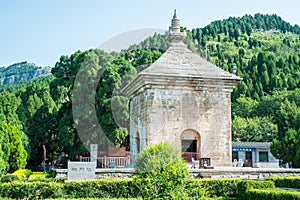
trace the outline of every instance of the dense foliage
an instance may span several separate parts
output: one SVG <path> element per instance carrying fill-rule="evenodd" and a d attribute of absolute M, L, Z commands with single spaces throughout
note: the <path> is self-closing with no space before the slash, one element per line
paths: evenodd
<path fill-rule="evenodd" d="M 35 172 L 30 175 L 26 181 L 22 180 L 7 182 L 0 184 L 0 197 L 5 198 L 19 199 L 32 198 L 61 198 L 65 199 L 70 198 L 130 198 L 157 199 L 176 199 L 175 195 L 172 197 L 164 196 L 161 193 L 162 198 L 156 198 L 148 195 L 155 193 L 155 191 L 151 191 L 152 181 L 148 179 L 141 179 L 138 183 L 133 179 L 100 179 L 95 181 L 73 182 L 62 182 L 62 181 L 47 177 L 43 174 L 38 174 Z M 186 196 L 179 196 L 179 199 L 189 199 L 192 197 L 195 199 L 209 199 L 213 197 L 235 197 L 237 194 L 237 184 L 242 181 L 239 179 L 224 179 L 220 180 L 214 179 L 186 179 L 183 185 L 183 190 L 180 194 L 186 193 Z M 34 180 L 32 177 L 38 177 L 40 178 Z"/>
<path fill-rule="evenodd" d="M 280 187 L 295 188 L 300 188 L 300 178 L 297 176 L 286 176 L 282 177 L 278 176 L 271 176 L 273 177 L 269 177 L 265 180 L 269 180 L 274 182 L 276 187 Z"/>
<path fill-rule="evenodd" d="M 135 161 L 135 166 L 137 173 L 134 178 L 135 181 L 143 191 L 149 191 L 144 193 L 143 197 L 154 199 L 167 198 L 172 199 L 187 196 L 187 194 L 184 188 L 184 184 L 186 180 L 189 176 L 189 172 L 186 163 L 180 155 L 179 151 L 171 144 L 166 142 L 151 146 L 147 146 L 144 150 L 142 150 L 139 154 Z"/>
<path fill-rule="evenodd" d="M 46 173 L 37 172 L 31 173 L 23 171 L 16 173 L 23 178 L 15 180 L 0 183 L 0 197 L 12 199 L 43 199 L 47 198 L 64 199 L 74 198 L 78 199 L 97 198 L 106 198 L 108 199 L 121 198 L 155 199 L 147 194 L 155 192 L 151 188 L 152 181 L 142 178 L 138 184 L 135 179 L 100 179 L 95 181 L 73 182 L 68 182 L 64 183 L 61 179 L 53 179 Z M 299 199 L 299 192 L 279 189 L 274 187 L 289 187 L 294 188 L 299 187 L 299 177 L 271 177 L 266 181 L 258 181 L 235 179 L 185 179 L 183 189 L 186 195 L 180 196 L 177 198 L 175 196 L 169 197 L 162 195 L 162 198 L 154 198 L 156 199 L 229 199 L 227 198 L 239 199 Z M 141 182 L 143 185 L 143 190 L 141 187 Z"/>
<path fill-rule="evenodd" d="M 29 152 L 28 141 L 28 136 L 24 132 L 20 131 L 22 125 L 18 118 L 17 111 L 19 104 L 20 106 L 20 101 L 14 94 L 6 93 L 0 93 L 0 137 L 1 143 L 0 152 L 1 156 L 0 160 L 1 164 L 0 171 L 0 177 L 8 171 L 13 171 L 25 168 L 26 164 L 27 157 L 27 153 L 26 148 Z"/>
<path fill-rule="evenodd" d="M 272 176 L 271 178 L 268 179 L 268 181 L 261 182 L 255 181 L 242 181 L 237 184 L 237 195 L 238 199 L 254 200 L 269 199 L 279 199 L 277 200 L 286 199 L 300 199 L 300 194 L 298 191 L 294 190 L 285 190 L 277 188 L 275 188 L 275 186 L 274 182 L 269 180 L 273 180 Z M 292 179 L 298 179 L 299 181 L 299 177 L 295 177 Z M 288 185 L 285 185 L 281 187 L 288 187 Z"/>
<path fill-rule="evenodd" d="M 128 125 L 128 99 L 120 94 L 120 89 L 133 78 L 136 74 L 159 58 L 169 45 L 164 35 L 155 34 L 139 44 L 117 53 L 108 53 L 97 49 L 93 49 L 83 52 L 78 51 L 69 56 L 62 56 L 52 69 L 52 76 L 44 77 L 29 81 L 4 86 L 0 87 L 0 109 L 1 131 L 6 134 L 0 135 L 0 141 L 8 141 L 9 137 L 4 124 L 14 127 L 15 132 L 22 141 L 22 145 L 18 142 L 19 147 L 13 147 L 21 151 L 14 155 L 24 155 L 22 148 L 27 150 L 28 157 L 27 164 L 36 166 L 41 164 L 43 160 L 43 144 L 47 151 L 47 159 L 55 160 L 61 152 L 65 152 L 72 160 L 78 155 L 88 150 L 84 146 L 93 140 L 101 139 L 104 133 L 108 139 L 100 140 L 100 150 L 107 150 L 110 144 L 108 140 L 118 146 L 122 145 L 129 148 Z M 190 49 L 227 71 L 233 72 L 234 63 L 237 67 L 237 75 L 243 78 L 232 94 L 233 128 L 233 141 L 273 141 L 272 150 L 275 156 L 295 166 L 299 166 L 298 160 L 300 155 L 299 148 L 300 101 L 299 97 L 300 77 L 300 29 L 298 25 L 292 26 L 276 15 L 267 15 L 257 14 L 253 16 L 247 15 L 237 18 L 233 17 L 223 20 L 213 22 L 203 28 L 198 28 L 186 31 L 188 36 L 184 41 Z M 9 166 L 7 156 L 0 156 L 0 174 L 15 167 Z M 6 143 L 1 142 L 0 155 L 9 155 L 10 150 Z M 78 88 L 80 98 L 73 99 L 74 95 L 73 87 Z M 80 116 L 80 121 L 74 118 L 74 114 Z M 285 150 L 287 145 L 291 143 L 289 151 Z M 293 157 L 287 152 L 294 152 Z M 19 63 L 14 67 L 27 63 Z M 97 118 L 90 117 L 93 113 Z M 81 136 L 87 134 L 87 139 Z M 79 74 L 82 79 L 77 80 Z"/>

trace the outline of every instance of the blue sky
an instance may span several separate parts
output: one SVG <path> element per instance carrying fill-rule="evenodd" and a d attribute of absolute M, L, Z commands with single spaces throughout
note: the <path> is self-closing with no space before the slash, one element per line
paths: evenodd
<path fill-rule="evenodd" d="M 61 55 L 69 55 L 78 50 L 86 50 L 90 48 L 95 48 L 104 42 L 121 33 L 137 29 L 146 28 L 168 29 L 174 8 L 178 10 L 182 25 L 190 29 L 204 26 L 215 20 L 228 18 L 230 16 L 242 16 L 245 14 L 253 14 L 257 13 L 270 14 L 276 14 L 292 24 L 296 24 L 300 25 L 299 0 L 238 0 L 214 1 L 192 0 L 188 1 L 178 0 L 153 0 L 149 1 L 135 0 L 104 0 L 43 0 L 22 0 L 6 1 L 4 0 L 0 2 L 0 66 L 5 66 L 22 61 L 27 61 L 42 65 L 54 66 L 55 62 L 58 61 Z"/>

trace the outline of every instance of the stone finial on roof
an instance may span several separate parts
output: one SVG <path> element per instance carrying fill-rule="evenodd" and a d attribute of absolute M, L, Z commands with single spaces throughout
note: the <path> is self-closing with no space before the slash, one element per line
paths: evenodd
<path fill-rule="evenodd" d="M 181 40 L 184 39 L 186 37 L 186 33 L 184 32 L 180 32 L 180 19 L 178 17 L 176 9 L 175 8 L 174 13 L 171 23 L 171 26 L 169 28 L 169 32 L 168 39 L 171 43 L 183 41 Z"/>
<path fill-rule="evenodd" d="M 170 30 L 172 30 L 174 32 L 180 32 L 180 20 L 177 15 L 176 9 L 175 8 L 173 18 L 171 22 L 171 25 Z"/>

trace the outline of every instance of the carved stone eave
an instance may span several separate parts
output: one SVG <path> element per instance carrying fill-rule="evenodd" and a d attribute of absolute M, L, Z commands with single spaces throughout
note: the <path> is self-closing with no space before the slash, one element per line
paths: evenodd
<path fill-rule="evenodd" d="M 175 90 L 173 89 L 178 89 L 182 90 L 182 89 L 198 91 L 221 91 L 230 93 L 236 85 L 242 78 L 229 76 L 217 77 L 212 77 L 190 76 L 181 76 L 183 75 L 178 76 L 174 75 L 170 76 L 162 75 L 159 76 L 151 74 L 140 74 L 126 86 L 122 89 L 122 94 L 130 98 L 130 99 L 135 96 L 143 92 L 148 89 L 170 89 Z"/>

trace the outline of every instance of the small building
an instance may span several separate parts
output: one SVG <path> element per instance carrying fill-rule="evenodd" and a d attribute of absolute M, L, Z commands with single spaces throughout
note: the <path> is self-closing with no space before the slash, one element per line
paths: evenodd
<path fill-rule="evenodd" d="M 248 167 L 269 168 L 279 168 L 279 160 L 274 157 L 270 151 L 270 143 L 268 142 L 232 142 L 232 162 L 234 167 Z"/>
<path fill-rule="evenodd" d="M 167 141 L 173 144 L 176 148 L 181 150 L 187 161 L 191 161 L 191 157 L 198 160 L 200 157 L 210 159 L 211 166 L 231 166 L 232 155 L 231 148 L 231 93 L 234 88 L 241 78 L 218 67 L 202 58 L 197 54 L 188 49 L 182 41 L 186 36 L 185 30 L 181 31 L 180 21 L 175 10 L 174 15 L 169 28 L 168 39 L 170 42 L 170 46 L 164 54 L 151 65 L 139 73 L 121 92 L 130 98 L 130 151 L 131 159 L 134 160 L 138 153 L 148 145 L 153 145 L 163 141 Z"/>

